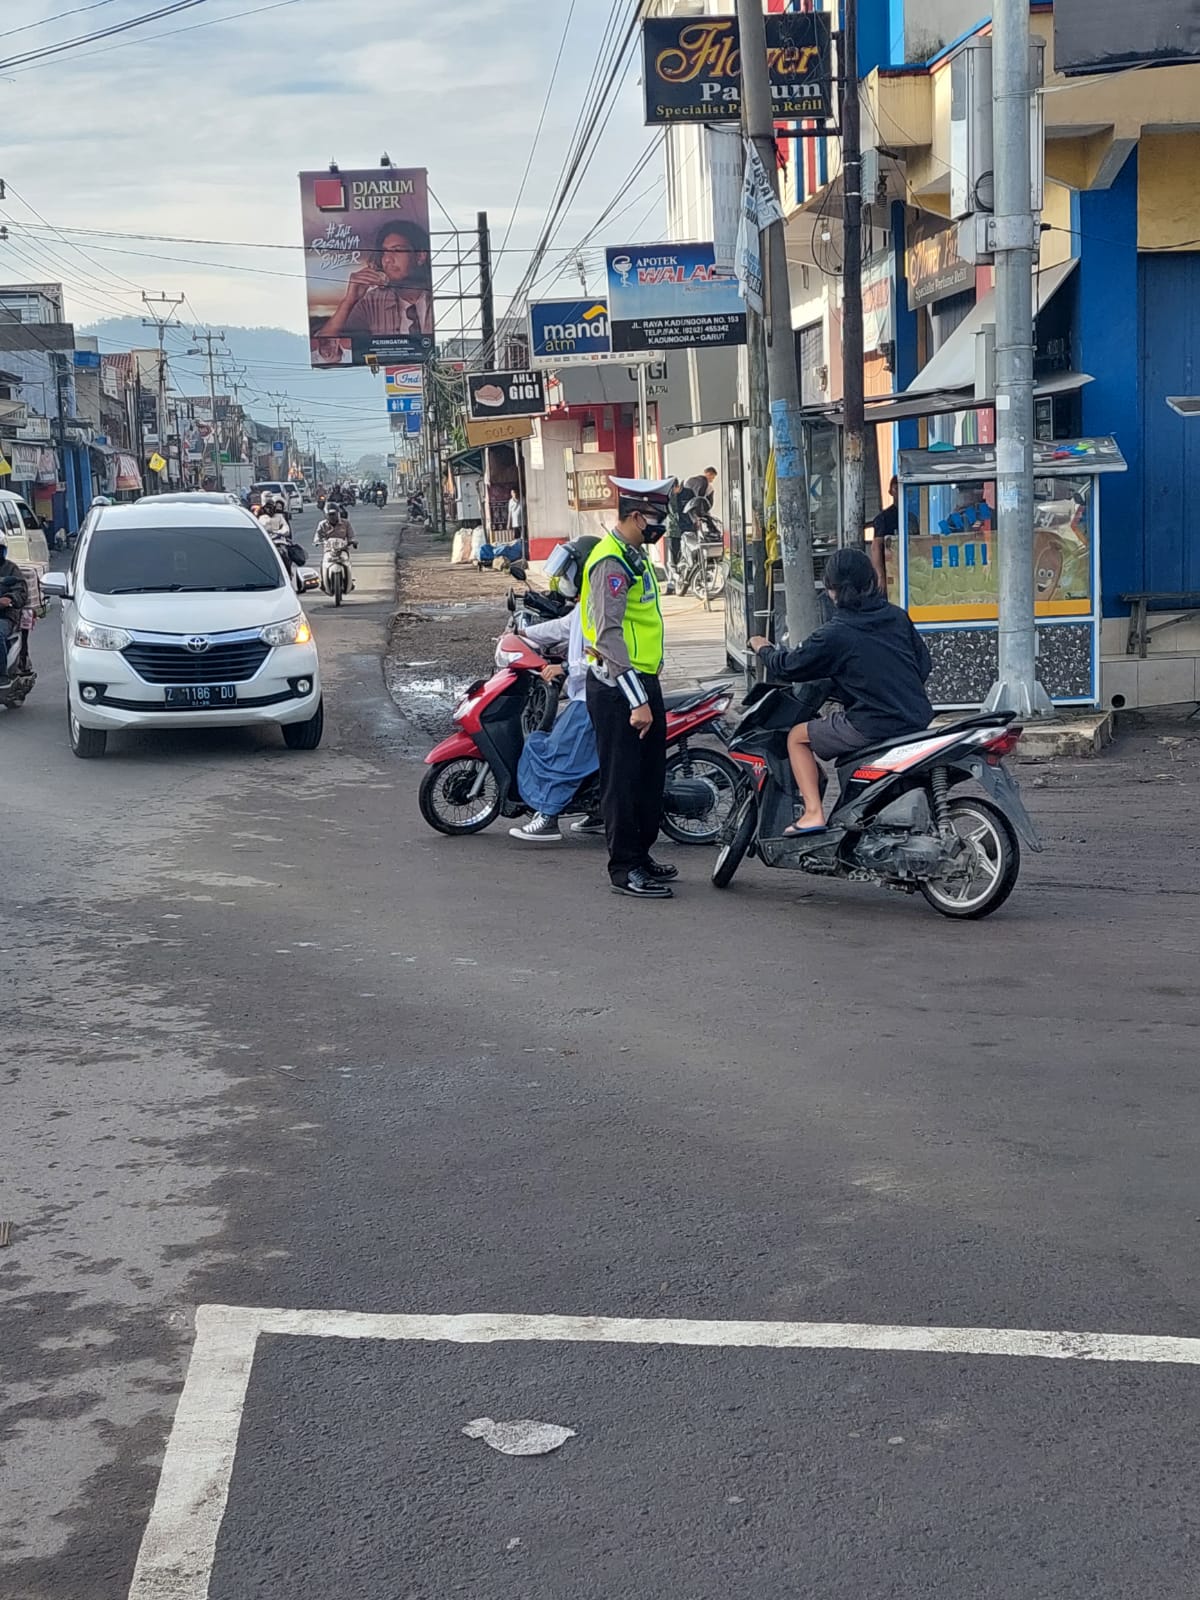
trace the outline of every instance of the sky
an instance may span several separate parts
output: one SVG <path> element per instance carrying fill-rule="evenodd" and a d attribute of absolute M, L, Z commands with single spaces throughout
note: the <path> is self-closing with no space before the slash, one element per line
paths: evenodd
<path fill-rule="evenodd" d="M 614 15 L 624 31 L 634 0 L 374 0 L 199 0 L 177 15 L 31 63 L 12 58 L 158 10 L 172 0 L 8 0 L 0 9 L 0 175 L 8 189 L 0 213 L 10 238 L 0 241 L 0 281 L 62 281 L 68 317 L 81 329 L 109 317 L 141 313 L 140 291 L 188 296 L 178 314 L 189 325 L 306 328 L 296 174 L 337 160 L 344 169 L 374 165 L 385 150 L 397 166 L 427 166 L 434 196 L 431 227 L 473 229 L 478 210 L 490 212 L 499 310 L 508 303 L 542 225 L 598 54 L 607 49 Z M 618 194 L 620 208 L 586 252 L 590 291 L 601 289 L 602 245 L 662 234 L 662 164 L 658 152 L 632 185 L 626 181 L 653 136 L 643 124 L 636 58 L 623 73 L 612 116 L 548 262 L 561 262 Z M 366 373 L 321 374 L 321 400 L 312 399 L 312 379 L 302 385 L 304 414 L 346 451 L 384 449 L 389 437 L 381 392 L 376 401 Z M 275 244 L 286 248 L 243 248 L 127 237 L 134 234 Z M 569 263 L 557 285 L 547 278 L 538 293 L 573 294 L 580 282 Z M 563 56 L 539 140 L 533 140 L 560 45 Z M 197 363 L 179 360 L 178 386 L 195 393 Z M 442 335 L 458 333 L 460 310 L 439 306 Z M 534 158 L 523 198 L 515 205 L 531 147 Z M 280 371 L 270 387 L 287 393 L 288 373 Z M 183 332 L 169 337 L 173 349 L 187 349 Z"/>

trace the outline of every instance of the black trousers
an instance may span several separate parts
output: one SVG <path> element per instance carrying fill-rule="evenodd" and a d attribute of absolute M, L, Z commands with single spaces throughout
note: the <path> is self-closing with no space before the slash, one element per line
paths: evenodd
<path fill-rule="evenodd" d="M 609 851 L 609 873 L 613 883 L 623 883 L 632 870 L 645 865 L 658 834 L 663 802 L 666 759 L 666 725 L 662 694 L 657 677 L 641 675 L 655 720 L 643 739 L 630 724 L 631 708 L 621 688 L 606 686 L 590 674 L 587 685 L 587 706 L 595 730 L 599 756 L 601 805 Z"/>

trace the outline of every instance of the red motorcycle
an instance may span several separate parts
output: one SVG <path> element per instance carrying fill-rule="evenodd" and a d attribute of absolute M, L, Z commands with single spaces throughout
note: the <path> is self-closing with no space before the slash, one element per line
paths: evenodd
<path fill-rule="evenodd" d="M 529 812 L 517 789 L 517 770 L 529 723 L 526 708 L 546 690 L 540 675 L 548 660 L 517 634 L 505 634 L 497 647 L 498 671 L 488 680 L 478 680 L 465 690 L 452 714 L 458 730 L 430 751 L 418 799 L 422 815 L 431 828 L 450 836 L 482 832 L 501 816 L 514 818 Z M 703 733 L 720 735 L 719 722 L 734 698 L 729 684 L 708 689 L 665 695 L 668 752 L 662 828 L 669 837 L 681 843 L 716 844 L 735 804 L 741 769 L 724 753 L 690 743 Z M 567 812 L 596 813 L 600 810 L 598 771 L 583 781 Z M 549 729 L 557 709 L 557 695 L 552 694 L 535 725 Z"/>

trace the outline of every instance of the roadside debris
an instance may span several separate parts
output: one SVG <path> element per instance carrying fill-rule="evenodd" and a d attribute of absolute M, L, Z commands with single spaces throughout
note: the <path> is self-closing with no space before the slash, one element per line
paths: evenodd
<path fill-rule="evenodd" d="M 527 1420 L 498 1422 L 484 1416 L 470 1422 L 460 1430 L 467 1437 L 482 1440 L 497 1452 L 511 1456 L 531 1456 L 548 1454 L 560 1448 L 568 1438 L 575 1437 L 575 1430 L 556 1424 Z"/>

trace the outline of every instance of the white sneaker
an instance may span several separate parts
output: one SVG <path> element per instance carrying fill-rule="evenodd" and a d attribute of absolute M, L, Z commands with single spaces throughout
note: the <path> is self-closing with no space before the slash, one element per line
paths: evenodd
<path fill-rule="evenodd" d="M 510 836 L 525 842 L 561 842 L 563 837 L 560 831 L 557 817 L 536 813 L 523 827 L 514 827 L 509 830 Z"/>
<path fill-rule="evenodd" d="M 605 832 L 605 826 L 603 817 L 589 814 L 582 817 L 571 824 L 571 833 L 593 836 L 603 836 Z"/>

